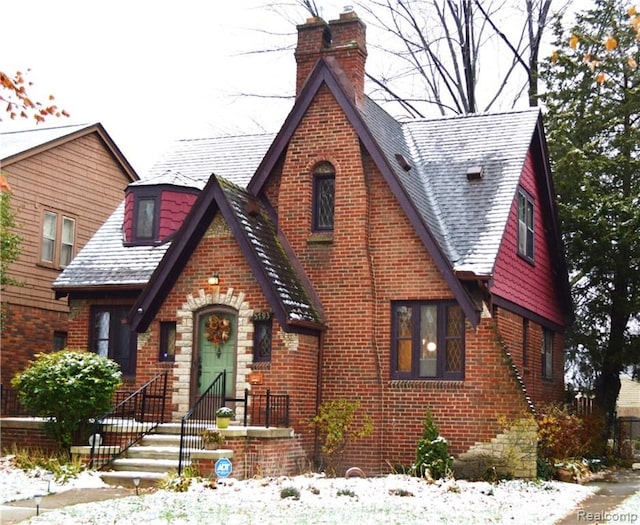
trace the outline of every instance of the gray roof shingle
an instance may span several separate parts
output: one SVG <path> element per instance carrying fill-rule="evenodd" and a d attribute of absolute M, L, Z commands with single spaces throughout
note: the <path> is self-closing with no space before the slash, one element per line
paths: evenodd
<path fill-rule="evenodd" d="M 54 288 L 59 289 L 80 288 L 115 285 L 142 285 L 146 284 L 170 245 L 169 242 L 156 246 L 123 246 L 122 228 L 124 216 L 124 200 L 53 283 Z"/>
<path fill-rule="evenodd" d="M 426 225 L 453 269 L 472 271 L 480 275 L 490 275 L 493 269 L 511 205 L 539 116 L 537 109 L 491 114 L 475 114 L 449 118 L 421 119 L 399 122 L 368 98 L 362 113 L 366 123 L 413 206 Z M 180 140 L 155 164 L 145 178 L 132 184 L 140 185 L 165 184 L 202 188 L 213 174 L 245 188 L 273 141 L 275 134 L 252 135 Z M 53 286 L 62 288 L 116 284 L 142 284 L 146 282 L 168 248 L 169 243 L 155 247 L 137 246 L 123 247 L 121 230 L 124 208 L 122 204 L 55 282 Z M 467 168 L 481 165 L 485 173 L 481 181 L 473 182 L 466 180 Z M 397 155 L 406 160 L 412 168 L 408 171 L 404 170 Z"/>
<path fill-rule="evenodd" d="M 87 124 L 43 128 L 38 128 L 25 130 L 5 132 L 0 133 L 0 159 L 5 159 L 9 157 L 66 136 L 90 126 Z"/>
<path fill-rule="evenodd" d="M 535 109 L 498 113 L 472 114 L 448 118 L 418 119 L 399 123 L 368 98 L 363 113 L 366 123 L 385 155 L 388 162 L 416 210 L 420 215 L 454 270 L 472 271 L 480 275 L 488 275 L 492 272 L 517 186 L 539 117 L 539 109 Z M 473 182 L 467 181 L 467 169 L 480 165 L 483 169 L 483 179 Z M 399 163 L 395 154 L 401 155 L 412 168 L 407 172 Z"/>
<path fill-rule="evenodd" d="M 454 270 L 468 270 L 485 276 L 492 273 L 511 207 L 539 117 L 538 108 L 506 113 L 474 114 L 451 118 L 409 121 L 403 124 L 404 139 L 411 145 L 414 161 L 425 191 L 432 198 L 436 211 L 430 212 L 422 203 L 419 207 L 433 230 L 445 238 L 442 248 L 447 254 Z M 483 167 L 483 178 L 478 181 L 467 181 L 467 169 L 475 166 Z"/>
<path fill-rule="evenodd" d="M 291 259 L 284 250 L 283 243 L 279 238 L 277 228 L 262 204 L 249 193 L 238 186 L 218 177 L 218 181 L 229 204 L 232 212 L 254 256 L 265 275 L 264 281 L 271 289 L 273 296 L 277 298 L 286 314 L 289 321 L 301 321 L 319 324 L 322 323 L 322 317 L 312 298 L 311 290 L 307 290 L 305 285 L 292 263 Z"/>
<path fill-rule="evenodd" d="M 227 174 L 230 180 L 240 185 L 246 185 L 273 140 L 274 134 L 178 140 L 151 169 L 145 178 L 135 182 L 130 185 L 172 185 L 202 189 L 212 174 Z M 124 200 L 100 229 L 83 248 L 54 282 L 54 288 L 60 289 L 115 285 L 146 284 L 171 243 L 155 246 L 123 246 L 122 232 Z"/>
<path fill-rule="evenodd" d="M 247 185 L 274 138 L 276 134 L 255 134 L 253 135 L 200 138 L 185 139 L 177 141 L 160 159 L 150 170 L 146 178 L 152 178 L 164 175 L 167 171 L 178 172 L 186 177 L 201 181 L 203 187 L 213 173 L 243 187 Z"/>

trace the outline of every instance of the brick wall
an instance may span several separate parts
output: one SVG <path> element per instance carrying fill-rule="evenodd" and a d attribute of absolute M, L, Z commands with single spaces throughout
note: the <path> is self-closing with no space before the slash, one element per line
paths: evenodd
<path fill-rule="evenodd" d="M 55 452 L 59 451 L 59 447 L 54 440 L 47 436 L 44 430 L 44 420 L 25 418 L 3 418 L 0 427 L 0 441 L 3 453 L 8 453 L 15 447 L 22 449 L 37 449 L 46 452 Z"/>
<path fill-rule="evenodd" d="M 511 354 L 529 395 L 535 405 L 553 402 L 562 402 L 564 398 L 564 338 L 562 333 L 555 332 L 553 344 L 553 378 L 547 379 L 542 377 L 542 347 L 543 327 L 529 319 L 526 324 L 527 328 L 523 328 L 523 317 L 503 308 L 496 308 L 495 313 L 501 338 Z M 524 337 L 526 341 L 526 349 L 523 343 Z M 526 339 L 523 335 L 526 330 Z"/>
<path fill-rule="evenodd" d="M 9 385 L 12 377 L 17 373 L 25 369 L 29 362 L 38 353 L 52 351 L 53 345 L 54 331 L 67 332 L 68 328 L 67 313 L 31 307 L 3 303 L 2 340 L 2 357 L 1 380 L 2 384 Z"/>

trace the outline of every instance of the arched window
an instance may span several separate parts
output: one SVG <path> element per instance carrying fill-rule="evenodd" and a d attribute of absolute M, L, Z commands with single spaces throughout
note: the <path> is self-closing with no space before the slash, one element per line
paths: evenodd
<path fill-rule="evenodd" d="M 334 208 L 335 186 L 335 168 L 328 162 L 321 162 L 314 167 L 313 174 L 313 230 L 322 232 L 325 231 L 333 231 L 334 225 Z"/>

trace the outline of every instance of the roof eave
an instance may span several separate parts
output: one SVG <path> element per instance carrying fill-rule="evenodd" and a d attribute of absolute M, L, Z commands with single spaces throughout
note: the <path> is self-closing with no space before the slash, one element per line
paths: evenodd
<path fill-rule="evenodd" d="M 110 153 L 114 158 L 122 167 L 126 174 L 129 183 L 140 179 L 136 171 L 132 166 L 104 128 L 101 123 L 96 123 L 70 133 L 61 137 L 56 138 L 14 154 L 2 159 L 2 163 L 5 167 L 16 162 L 20 161 L 58 146 L 62 145 L 78 138 L 95 132 L 105 144 Z"/>

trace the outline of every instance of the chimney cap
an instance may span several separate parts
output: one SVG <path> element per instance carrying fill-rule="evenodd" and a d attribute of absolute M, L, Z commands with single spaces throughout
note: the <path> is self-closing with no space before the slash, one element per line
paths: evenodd
<path fill-rule="evenodd" d="M 354 11 L 353 5 L 345 5 L 343 8 L 343 13 L 350 13 Z"/>

